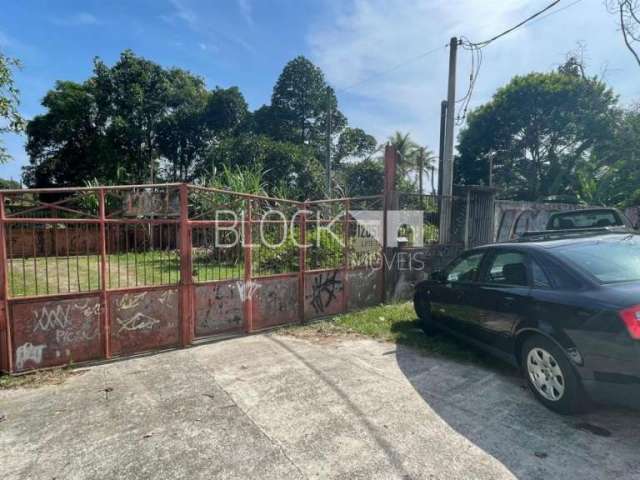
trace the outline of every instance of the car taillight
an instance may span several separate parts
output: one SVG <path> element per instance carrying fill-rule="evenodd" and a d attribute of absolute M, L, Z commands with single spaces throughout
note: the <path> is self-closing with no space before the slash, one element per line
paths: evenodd
<path fill-rule="evenodd" d="M 640 305 L 637 305 L 621 311 L 620 310 L 619 314 L 626 326 L 632 338 L 636 340 L 640 340 Z"/>

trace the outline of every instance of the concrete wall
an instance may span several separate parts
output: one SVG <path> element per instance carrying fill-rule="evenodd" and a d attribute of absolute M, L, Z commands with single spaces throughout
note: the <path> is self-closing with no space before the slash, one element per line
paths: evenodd
<path fill-rule="evenodd" d="M 401 248 L 395 249 L 392 266 L 389 270 L 386 292 L 387 298 L 392 301 L 410 300 L 413 296 L 414 288 L 417 283 L 427 278 L 430 273 L 444 268 L 455 258 L 464 251 L 464 246 L 460 244 L 452 244 L 446 245 L 434 244 L 420 248 Z"/>

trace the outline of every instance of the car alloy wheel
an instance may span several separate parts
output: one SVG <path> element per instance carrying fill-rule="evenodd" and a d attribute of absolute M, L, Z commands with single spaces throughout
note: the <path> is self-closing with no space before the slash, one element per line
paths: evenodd
<path fill-rule="evenodd" d="M 565 379 L 562 371 L 556 359 L 547 351 L 539 347 L 531 349 L 527 357 L 527 371 L 532 383 L 540 395 L 546 399 L 553 402 L 557 402 L 563 397 L 565 390 Z"/>

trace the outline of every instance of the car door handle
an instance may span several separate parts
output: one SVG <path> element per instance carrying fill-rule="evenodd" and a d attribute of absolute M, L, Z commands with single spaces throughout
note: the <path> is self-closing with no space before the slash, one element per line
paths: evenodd
<path fill-rule="evenodd" d="M 505 301 L 510 302 L 514 302 L 516 300 L 515 297 L 511 296 L 505 296 L 504 299 Z"/>

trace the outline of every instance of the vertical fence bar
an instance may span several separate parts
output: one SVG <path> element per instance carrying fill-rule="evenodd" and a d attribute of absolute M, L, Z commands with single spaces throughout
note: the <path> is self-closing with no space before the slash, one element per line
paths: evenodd
<path fill-rule="evenodd" d="M 188 185 L 184 183 L 179 185 L 180 209 L 179 225 L 180 275 L 180 282 L 179 286 L 180 300 L 180 306 L 181 346 L 185 347 L 191 343 L 194 332 L 193 319 L 193 300 L 192 289 L 193 285 L 192 270 L 192 253 L 191 232 L 190 223 L 188 217 L 189 213 L 188 208 Z"/>
<path fill-rule="evenodd" d="M 466 196 L 465 214 L 464 235 L 464 243 L 465 249 L 469 249 L 469 240 L 470 234 L 469 236 L 470 204 L 470 197 L 471 193 L 470 189 L 467 189 Z"/>
<path fill-rule="evenodd" d="M 344 203 L 343 222 L 343 240 L 344 244 L 343 251 L 343 302 L 342 309 L 344 313 L 348 310 L 348 305 L 349 283 L 348 277 L 349 265 L 349 220 L 350 202 L 347 198 Z"/>
<path fill-rule="evenodd" d="M 304 306 L 305 284 L 306 254 L 306 222 L 307 204 L 303 203 L 302 210 L 297 217 L 300 225 L 299 230 L 299 246 L 298 291 L 298 303 L 300 322 L 305 323 L 305 310 Z"/>
<path fill-rule="evenodd" d="M 255 290 L 252 278 L 253 274 L 252 249 L 252 202 L 251 198 L 247 198 L 245 202 L 245 208 L 243 222 L 243 238 L 244 260 L 244 297 L 243 304 L 245 324 L 245 332 L 250 333 L 253 329 L 253 294 Z"/>
<path fill-rule="evenodd" d="M 13 373 L 13 362 L 12 347 L 11 330 L 8 297 L 9 297 L 7 271 L 6 267 L 7 263 L 6 246 L 5 199 L 4 195 L 0 192 L 0 332 L 4 331 L 6 337 L 4 348 L 6 348 L 6 357 L 5 364 L 8 371 Z"/>
<path fill-rule="evenodd" d="M 109 302 L 107 292 L 108 284 L 108 280 L 106 230 L 106 218 L 105 195 L 105 191 L 102 187 L 99 191 L 99 229 L 100 251 L 101 264 L 100 265 L 100 301 L 101 305 L 100 312 L 103 340 L 104 357 L 108 359 L 112 357 L 111 346 L 110 323 Z"/>

